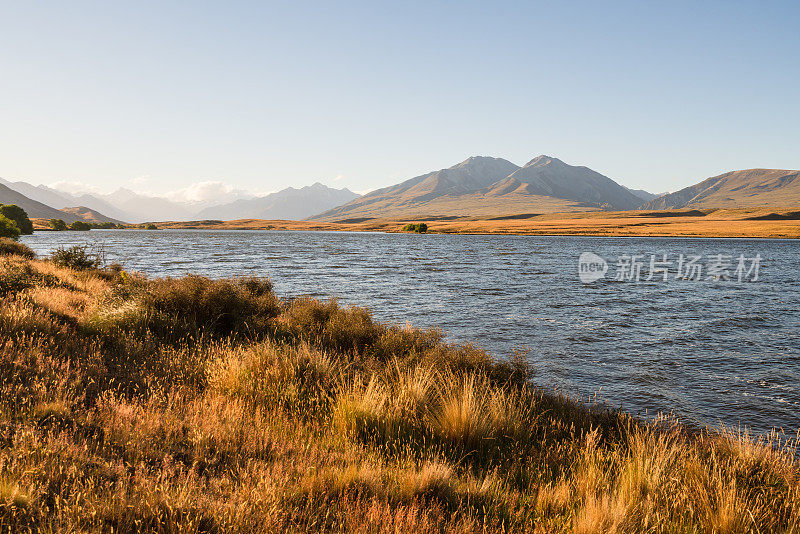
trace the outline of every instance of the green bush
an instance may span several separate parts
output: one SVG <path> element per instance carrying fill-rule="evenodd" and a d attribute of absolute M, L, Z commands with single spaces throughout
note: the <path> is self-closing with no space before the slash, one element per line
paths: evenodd
<path fill-rule="evenodd" d="M 118 225 L 112 222 L 100 222 L 98 223 L 90 223 L 90 227 L 94 229 L 117 229 Z"/>
<path fill-rule="evenodd" d="M 90 253 L 87 246 L 76 246 L 68 248 L 60 248 L 53 252 L 51 259 L 55 264 L 63 267 L 67 267 L 79 270 L 94 269 L 99 268 L 101 261 L 97 255 Z"/>
<path fill-rule="evenodd" d="M 402 229 L 403 231 L 408 232 L 422 233 L 426 233 L 428 229 L 427 223 L 418 223 L 416 224 L 410 223 L 405 225 Z"/>
<path fill-rule="evenodd" d="M 9 238 L 14 240 L 18 239 L 20 235 L 20 231 L 16 223 L 12 220 L 0 214 L 0 237 Z"/>
<path fill-rule="evenodd" d="M 56 231 L 63 231 L 68 230 L 67 224 L 61 219 L 50 219 L 49 224 L 52 229 Z"/>
<path fill-rule="evenodd" d="M 82 221 L 75 221 L 68 227 L 72 230 L 77 231 L 86 231 L 91 230 L 91 226 L 89 223 Z"/>
<path fill-rule="evenodd" d="M 158 228 L 155 224 L 151 223 L 147 224 L 146 224 L 144 228 L 147 230 L 157 230 Z"/>
<path fill-rule="evenodd" d="M 31 235 L 33 232 L 33 225 L 26 212 L 19 206 L 12 204 L 8 204 L 6 205 L 0 205 L 0 214 L 15 222 L 22 235 Z"/>
<path fill-rule="evenodd" d="M 12 255 L 21 256 L 27 259 L 31 259 L 35 258 L 35 253 L 27 246 L 7 238 L 0 238 L 0 256 L 6 255 L 10 256 Z"/>

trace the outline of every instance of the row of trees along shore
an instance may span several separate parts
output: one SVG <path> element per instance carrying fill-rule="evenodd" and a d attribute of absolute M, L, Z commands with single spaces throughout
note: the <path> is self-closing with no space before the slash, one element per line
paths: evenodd
<path fill-rule="evenodd" d="M 0 238 L 8 238 L 16 240 L 22 235 L 31 235 L 34 230 L 33 223 L 23 208 L 14 204 L 0 204 Z M 56 231 L 87 231 L 93 229 L 120 229 L 127 228 L 126 225 L 109 222 L 99 222 L 75 221 L 68 225 L 63 219 L 49 219 L 48 224 L 50 229 Z M 140 228 L 151 230 L 158 229 L 156 225 L 149 223 L 140 226 Z"/>

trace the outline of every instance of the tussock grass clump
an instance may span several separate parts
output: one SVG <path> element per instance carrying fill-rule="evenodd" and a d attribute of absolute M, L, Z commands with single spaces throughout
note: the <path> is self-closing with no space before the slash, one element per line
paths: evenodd
<path fill-rule="evenodd" d="M 230 397 L 241 399 L 255 407 L 284 411 L 302 417 L 323 414 L 328 408 L 340 373 L 340 361 L 305 344 L 292 347 L 265 342 L 233 354 L 229 352 L 209 362 L 207 369 L 210 386 Z"/>
<path fill-rule="evenodd" d="M 481 377 L 473 374 L 460 377 L 450 376 L 451 380 L 446 382 L 441 393 L 441 402 L 431 421 L 433 429 L 439 436 L 448 441 L 471 449 L 480 446 L 482 441 L 491 439 L 493 427 L 488 404 L 488 398 L 489 390 L 480 383 Z"/>
<path fill-rule="evenodd" d="M 9 481 L 0 479 L 0 526 L 3 526 L 5 531 L 22 532 L 37 532 L 37 515 L 32 502 L 30 496 L 23 492 L 17 484 Z"/>
<path fill-rule="evenodd" d="M 727 429 L 693 431 L 668 418 L 647 421 L 536 389 L 530 383 L 531 372 L 520 357 L 499 361 L 477 347 L 445 343 L 440 332 L 377 323 L 366 310 L 311 299 L 279 300 L 268 281 L 258 279 L 212 280 L 197 276 L 156 281 L 118 269 L 78 268 L 7 254 L 0 261 L 0 532 L 528 532 L 800 532 L 800 473 L 795 442 L 776 434 L 758 437 Z"/>

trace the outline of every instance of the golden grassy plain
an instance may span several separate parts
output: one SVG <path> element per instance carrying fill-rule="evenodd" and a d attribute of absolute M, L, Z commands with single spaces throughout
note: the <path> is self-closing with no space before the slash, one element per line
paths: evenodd
<path fill-rule="evenodd" d="M 475 234 L 560 235 L 621 236 L 800 238 L 800 208 L 743 208 L 739 209 L 723 209 L 609 212 L 604 211 L 511 215 L 489 218 L 452 216 L 405 219 L 362 219 L 334 222 L 297 221 L 249 219 L 220 221 L 156 222 L 158 229 L 268 230 L 400 232 L 406 223 L 426 222 L 429 233 Z M 47 230 L 46 221 L 34 219 L 36 229 Z"/>

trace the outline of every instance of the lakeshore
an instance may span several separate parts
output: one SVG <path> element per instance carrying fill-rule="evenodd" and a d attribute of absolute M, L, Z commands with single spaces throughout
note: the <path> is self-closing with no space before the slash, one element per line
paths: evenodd
<path fill-rule="evenodd" d="M 330 222 L 247 219 L 225 221 L 170 221 L 154 222 L 159 229 L 259 230 L 400 232 L 407 223 L 427 223 L 429 233 L 469 234 L 543 235 L 686 237 L 764 238 L 791 239 L 800 238 L 800 208 L 759 208 L 609 212 L 605 211 L 506 215 L 489 218 L 467 217 L 422 217 L 415 219 L 361 219 Z M 49 229 L 46 221 L 34 219 L 37 231 Z"/>

